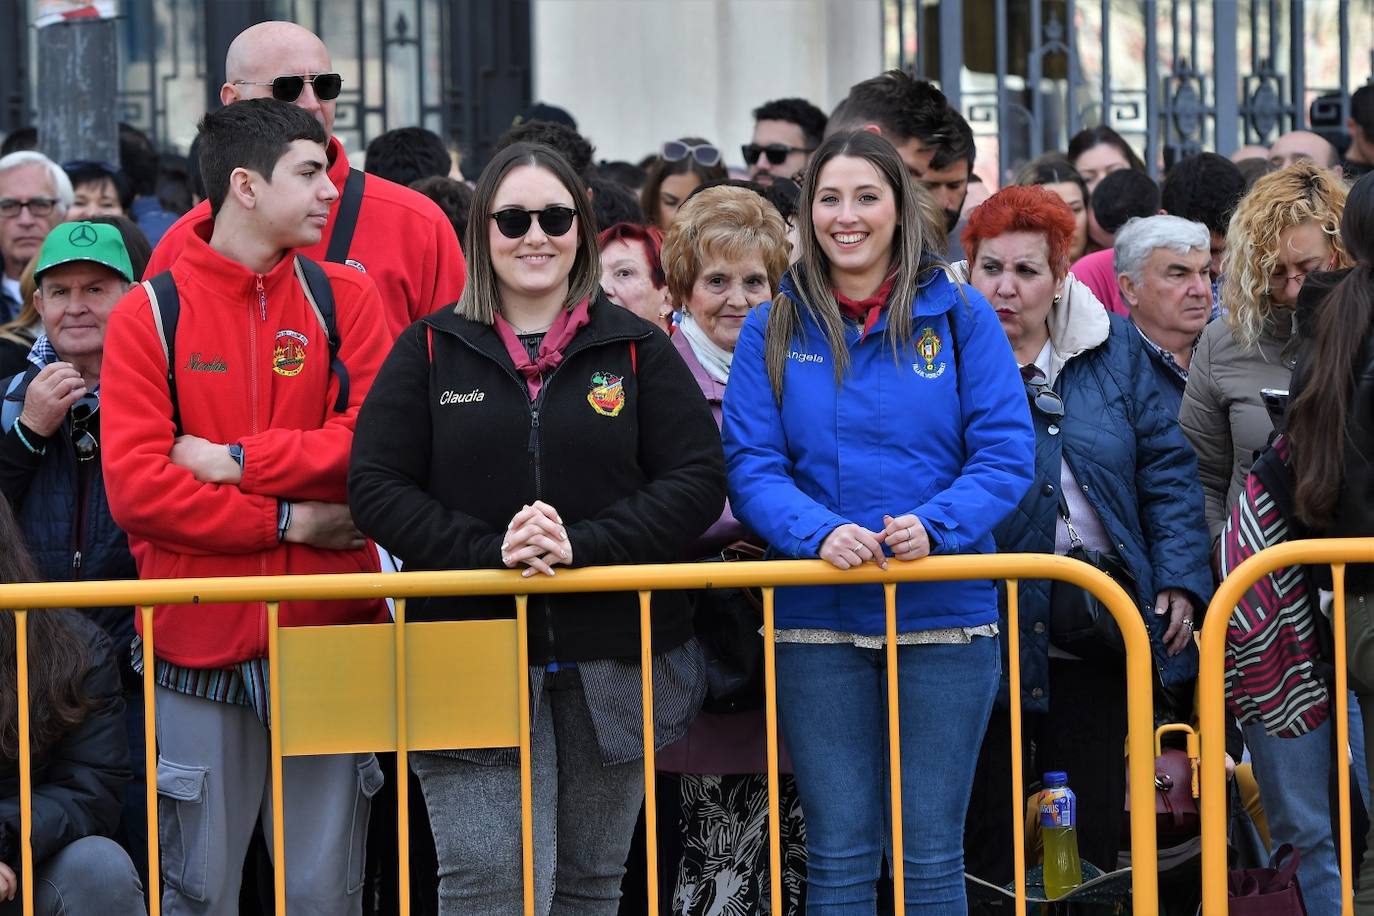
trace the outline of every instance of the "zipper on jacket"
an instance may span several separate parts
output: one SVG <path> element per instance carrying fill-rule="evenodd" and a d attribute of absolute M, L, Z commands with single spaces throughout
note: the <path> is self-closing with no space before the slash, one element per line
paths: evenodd
<path fill-rule="evenodd" d="M 250 310 L 248 324 L 249 344 L 250 404 L 251 408 L 250 430 L 253 435 L 260 431 L 259 420 L 259 400 L 257 326 L 252 322 Z M 266 603 L 259 604 L 259 644 L 265 657 L 268 641 L 268 625 Z M 266 297 L 262 274 L 255 274 L 255 289 L 257 293 L 260 322 L 266 322 Z M 259 552 L 259 575 L 268 575 L 266 552 Z"/>
<path fill-rule="evenodd" d="M 263 282 L 263 276 L 260 274 L 256 274 L 256 289 L 258 296 L 258 301 L 260 312 L 260 318 L 264 323 L 266 320 L 266 301 L 265 290 Z"/>
<path fill-rule="evenodd" d="M 66 434 L 68 453 L 71 457 L 75 466 L 75 498 L 76 514 L 72 536 L 72 580 L 78 580 L 82 578 L 85 525 L 87 513 L 87 501 L 92 489 L 89 485 L 90 473 L 83 468 L 83 463 L 76 459 L 74 443 L 70 434 Z"/>

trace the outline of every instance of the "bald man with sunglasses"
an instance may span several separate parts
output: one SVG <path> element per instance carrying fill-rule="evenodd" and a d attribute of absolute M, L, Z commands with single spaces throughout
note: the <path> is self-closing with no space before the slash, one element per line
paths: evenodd
<path fill-rule="evenodd" d="M 250 26 L 233 40 L 226 55 L 226 80 L 219 95 L 224 105 L 247 99 L 271 97 L 291 103 L 311 113 L 329 135 L 327 173 L 339 193 L 320 243 L 300 253 L 315 260 L 344 263 L 372 277 L 381 295 L 384 321 L 392 339 L 411 323 L 460 298 L 466 275 L 466 262 L 451 224 L 434 202 L 409 189 L 351 168 L 342 143 L 332 134 L 337 103 L 346 80 L 334 69 L 327 46 L 313 32 L 291 22 L 269 21 Z M 184 248 L 190 231 L 208 238 L 211 219 L 208 203 L 201 203 L 178 221 L 159 242 L 145 273 L 149 278 L 169 268 Z"/>

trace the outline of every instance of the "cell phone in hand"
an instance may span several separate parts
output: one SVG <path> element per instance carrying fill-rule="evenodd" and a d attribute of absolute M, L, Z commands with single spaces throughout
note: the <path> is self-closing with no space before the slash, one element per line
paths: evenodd
<path fill-rule="evenodd" d="M 1284 389 L 1262 388 L 1260 393 L 1267 412 L 1275 429 L 1280 431 L 1284 430 L 1284 420 L 1290 397 L 1288 390 Z"/>

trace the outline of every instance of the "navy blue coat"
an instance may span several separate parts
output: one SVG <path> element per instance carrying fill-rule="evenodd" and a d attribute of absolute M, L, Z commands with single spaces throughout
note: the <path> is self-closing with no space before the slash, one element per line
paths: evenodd
<path fill-rule="evenodd" d="M 1035 480 L 1013 513 L 994 530 L 998 551 L 1054 553 L 1061 457 L 1066 458 L 1081 488 L 1137 582 L 1136 600 L 1150 635 L 1155 665 L 1166 686 L 1197 677 L 1198 655 L 1194 644 L 1175 657 L 1167 656 L 1161 639 L 1169 620 L 1152 612 L 1159 590 L 1178 588 L 1190 594 L 1198 627 L 1212 591 L 1208 535 L 1195 456 L 1166 405 L 1139 334 L 1125 319 L 1111 314 L 1107 341 L 1067 361 L 1053 385 L 1065 403 L 1065 416 L 1057 425 L 1037 410 L 1032 411 L 1036 432 Z M 1020 643 L 1023 707 L 1034 712 L 1048 709 L 1049 580 L 1025 580 L 1020 583 Z M 1008 705 L 1005 664 L 999 705 Z M 1000 624 L 1006 633 L 1005 603 Z"/>

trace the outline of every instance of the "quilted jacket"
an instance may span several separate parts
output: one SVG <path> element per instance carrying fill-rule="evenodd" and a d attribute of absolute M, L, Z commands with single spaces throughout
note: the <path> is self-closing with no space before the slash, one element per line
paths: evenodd
<path fill-rule="evenodd" d="M 1138 332 L 1124 318 L 1108 314 L 1092 295 L 1073 280 L 1049 318 L 1055 373 L 1052 385 L 1064 401 L 1065 415 L 1057 424 L 1038 411 L 1032 411 L 1036 437 L 1035 480 L 1014 511 L 994 531 L 998 551 L 1054 553 L 1061 459 L 1065 460 L 1137 583 L 1136 600 L 1150 634 L 1155 666 L 1167 686 L 1196 677 L 1199 658 L 1194 644 L 1175 657 L 1167 657 L 1161 640 L 1169 619 L 1152 613 L 1157 592 L 1170 587 L 1190 594 L 1198 624 L 1212 591 L 1202 493 L 1195 458 L 1171 412 L 1167 411 Z M 1025 580 L 1020 583 L 1020 643 L 1023 707 L 1034 712 L 1048 710 L 1049 580 Z M 1007 684 L 1004 680 L 998 703 L 1007 705 Z M 1000 624 L 1006 633 L 1005 605 Z"/>

